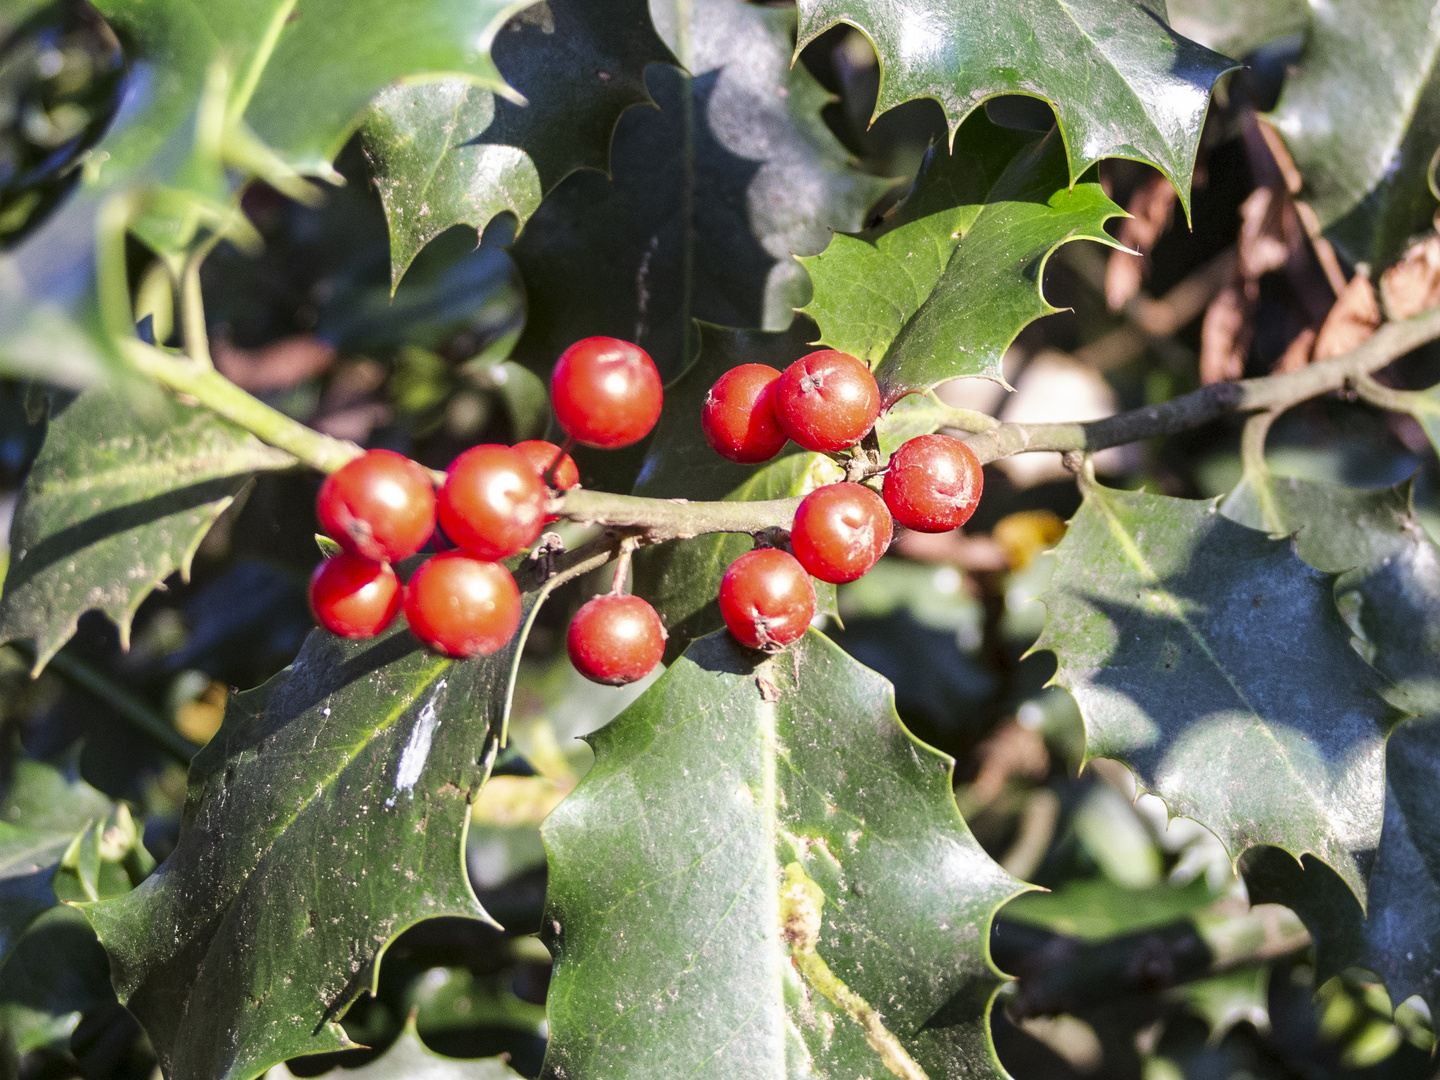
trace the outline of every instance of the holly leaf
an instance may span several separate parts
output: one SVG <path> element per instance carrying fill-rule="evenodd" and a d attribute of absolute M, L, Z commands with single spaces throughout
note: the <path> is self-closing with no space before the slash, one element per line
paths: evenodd
<path fill-rule="evenodd" d="M 1427 185 L 1428 164 L 1440 143 L 1440 80 L 1437 76 L 1440 29 L 1428 0 L 1410 0 L 1377 6 L 1362 0 L 1339 0 L 1312 7 L 1313 16 L 1303 53 L 1289 75 L 1271 119 L 1284 138 L 1305 182 L 1300 196 L 1312 206 L 1328 236 L 1348 260 L 1383 267 L 1399 257 L 1415 230 L 1427 224 L 1436 207 Z"/>
<path fill-rule="evenodd" d="M 1280 852 L 1259 852 L 1246 859 L 1246 879 L 1254 900 L 1282 902 L 1298 912 L 1316 939 L 1323 978 L 1351 966 L 1365 967 L 1384 979 L 1395 1002 L 1418 993 L 1434 1008 L 1440 1007 L 1440 923 L 1440 831 L 1433 826 L 1437 810 L 1433 779 L 1440 766 L 1440 720 L 1407 720 L 1390 734 L 1386 747 L 1384 820 L 1378 847 L 1369 868 L 1367 901 L 1363 908 L 1331 870 L 1308 858 L 1299 863 Z M 1398 704 L 1433 716 L 1440 708 L 1440 554 L 1413 514 L 1411 484 L 1373 491 L 1285 478 L 1272 478 L 1265 484 L 1250 477 L 1227 498 L 1223 512 L 1237 520 L 1263 528 L 1266 504 L 1282 530 L 1293 533 L 1298 554 L 1317 569 L 1338 574 L 1334 594 L 1363 654 L 1399 688 Z"/>
<path fill-rule="evenodd" d="M 1177 34 L 1165 23 L 1165 5 L 1159 0 L 1013 0 L 1003 5 L 976 4 L 968 0 L 800 0 L 799 50 L 842 20 L 860 29 L 875 47 L 882 72 L 876 114 L 915 98 L 934 98 L 944 108 L 952 133 L 984 100 L 1006 93 L 1044 98 L 1055 109 L 1070 176 L 1077 178 L 1103 157 L 1128 158 L 1152 164 L 1171 180 L 1189 214 L 1190 180 L 1213 83 L 1235 63 Z"/>
<path fill-rule="evenodd" d="M 74 633 L 81 614 L 98 609 L 114 621 L 127 648 L 131 620 L 146 596 L 177 570 L 187 579 L 192 557 L 210 527 L 257 471 L 289 468 L 294 459 L 205 409 L 184 405 L 158 390 L 141 385 L 90 390 L 52 410 L 46 437 L 19 496 L 11 538 L 12 553 L 0 602 L 0 641 L 33 640 L 37 673 Z"/>
<path fill-rule="evenodd" d="M 1062 243 L 1085 238 L 1118 247 L 1103 225 L 1123 212 L 1094 182 L 1070 186 L 1063 144 L 1054 132 L 1043 138 L 1003 129 L 978 112 L 958 131 L 953 153 L 933 150 L 911 195 L 880 226 L 856 236 L 837 234 L 823 254 L 802 260 L 814 283 L 814 299 L 803 309 L 819 323 L 822 343 L 863 358 L 874 367 L 885 403 L 960 376 L 986 377 L 1004 383 L 1000 359 L 1025 325 L 1058 309 L 1047 303 L 1041 287 L 1046 260 Z"/>
<path fill-rule="evenodd" d="M 47 1048 L 63 1054 L 71 1050 L 71 1036 L 85 1013 L 114 1001 L 105 955 L 83 915 L 71 907 L 60 906 L 44 912 L 19 941 L 0 970 L 0 1029 L 11 1053 L 21 1055 Z"/>
<path fill-rule="evenodd" d="M 392 939 L 421 919 L 447 915 L 487 919 L 465 875 L 464 853 L 470 806 L 494 759 L 525 630 L 502 653 L 459 663 L 431 655 L 402 626 L 370 642 L 349 642 L 315 631 L 290 667 L 256 690 L 231 696 L 220 731 L 193 759 L 177 848 L 157 872 L 126 897 L 83 906 L 109 955 L 116 992 L 146 1028 L 169 1080 L 241 1080 L 289 1057 L 351 1046 L 338 1018 L 360 991 L 374 988 L 382 955 Z M 527 620 L 549 586 L 525 594 Z"/>
<path fill-rule="evenodd" d="M 506 19 L 535 0 L 424 0 L 412 5 L 377 0 L 242 0 L 201 9 L 185 0 L 103 0 L 97 6 L 125 44 L 130 74 L 117 115 L 88 157 L 79 190 L 63 208 L 0 260 L 0 365 L 6 373 L 81 387 L 105 380 L 124 367 L 98 325 L 95 297 L 95 234 L 100 210 L 110 197 L 134 192 L 141 213 L 134 227 L 151 247 L 166 253 L 189 245 L 199 227 L 243 230 L 232 215 L 235 194 L 246 179 L 257 175 L 293 194 L 304 194 L 303 174 L 337 178 L 330 163 L 356 127 L 368 102 L 387 85 L 441 73 L 457 76 L 496 93 L 516 96 L 494 66 L 489 47 Z"/>
<path fill-rule="evenodd" d="M 549 999 L 551 1034 L 544 1075 L 626 1077 L 708 1075 L 1003 1076 L 986 1036 L 987 1014 L 1001 980 L 988 957 L 989 924 L 998 906 L 1025 887 L 983 854 L 958 815 L 950 785 L 952 761 L 912 739 L 895 714 L 891 686 L 813 631 L 787 653 L 771 658 L 741 648 L 723 632 L 697 642 L 633 705 L 589 740 L 597 753 L 594 767 L 543 826 L 550 868 L 545 928 L 556 962 Z M 606 852 L 606 873 L 595 874 L 594 852 Z"/>
<path fill-rule="evenodd" d="M 50 883 L 59 862 L 74 841 L 93 825 L 108 820 L 116 808 L 108 798 L 77 777 L 71 777 L 52 765 L 22 757 L 16 760 L 0 811 L 0 963 L 35 919 L 58 902 Z"/>
<path fill-rule="evenodd" d="M 691 74 L 652 65 L 647 82 L 658 109 L 634 109 L 620 117 L 611 150 L 612 178 L 588 170 L 576 171 L 550 192 L 511 250 L 529 290 L 529 317 L 515 357 L 545 376 L 562 349 L 580 337 L 605 333 L 637 342 L 651 354 L 667 380 L 679 374 L 696 354 L 692 320 L 777 331 L 789 325 L 793 307 L 806 302 L 808 283 L 791 253 L 810 254 L 824 247 L 831 229 L 857 229 L 867 208 L 889 183 L 858 172 L 819 114 L 830 98 L 802 65 L 790 66 L 795 12 L 733 0 L 696 0 L 688 5 L 655 4 L 656 28 Z"/>
<path fill-rule="evenodd" d="M 1371 971 L 1384 981 L 1393 1003 L 1419 994 L 1433 1011 L 1440 1007 L 1440 852 L 1439 816 L 1434 780 L 1440 767 L 1440 718 L 1406 718 L 1392 731 L 1386 744 L 1384 822 L 1369 877 L 1369 888 L 1364 907 L 1333 869 L 1309 855 L 1299 860 L 1272 847 L 1249 851 L 1241 864 L 1252 903 L 1282 903 L 1296 912 L 1316 941 L 1317 982 L 1355 966 Z"/>
<path fill-rule="evenodd" d="M 1306 0 L 1187 0 L 1167 0 L 1170 24 L 1178 33 L 1228 56 L 1243 57 L 1262 45 L 1307 30 L 1312 14 Z"/>
<path fill-rule="evenodd" d="M 393 286 L 425 243 L 454 225 L 465 223 L 482 232 L 494 215 L 508 210 L 522 227 L 546 191 L 579 167 L 607 171 L 611 136 L 619 116 L 629 107 L 650 102 L 642 77 L 647 64 L 674 61 L 655 33 L 644 0 L 599 6 L 572 0 L 551 0 L 521 12 L 494 41 L 494 61 L 524 97 L 520 103 L 498 98 L 491 90 L 462 79 L 390 87 L 371 105 L 362 133 L 391 230 Z"/>
<path fill-rule="evenodd" d="M 519 1075 L 500 1058 L 458 1059 L 438 1054 L 427 1047 L 419 1037 L 413 1015 L 397 1040 L 377 1059 L 357 1068 L 349 1069 L 338 1067 L 318 1075 L 318 1080 L 436 1080 L 515 1080 Z M 297 1080 L 287 1065 L 278 1065 L 266 1074 L 266 1080 Z"/>
<path fill-rule="evenodd" d="M 1223 514 L 1256 529 L 1268 528 L 1265 509 L 1268 504 L 1281 533 L 1295 536 L 1296 551 L 1307 563 L 1326 573 L 1336 575 L 1335 598 L 1361 652 L 1400 692 L 1389 694 L 1395 703 L 1415 713 L 1440 713 L 1440 551 L 1414 515 L 1412 485 L 1367 490 L 1290 478 L 1272 478 L 1267 483 L 1244 479 L 1222 506 Z"/>
<path fill-rule="evenodd" d="M 1289 545 L 1222 517 L 1216 504 L 1106 489 L 1092 482 L 1056 553 L 1054 577 L 1044 597 L 1050 619 L 1036 647 L 1053 650 L 1059 662 L 1055 681 L 1073 694 L 1085 720 L 1088 757 L 1114 757 L 1133 769 L 1143 786 L 1166 799 L 1171 813 L 1196 819 L 1214 832 L 1235 857 L 1256 844 L 1282 847 L 1297 858 L 1310 852 L 1333 867 L 1359 898 L 1366 895 L 1362 855 L 1379 840 L 1384 795 L 1383 740 L 1393 715 L 1380 696 L 1386 682 L 1349 647 L 1350 633 L 1332 602 L 1334 579 L 1300 561 Z"/>

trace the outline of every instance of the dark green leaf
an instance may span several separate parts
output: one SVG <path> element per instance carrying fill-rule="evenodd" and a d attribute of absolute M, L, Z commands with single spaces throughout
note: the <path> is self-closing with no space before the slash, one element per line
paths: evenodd
<path fill-rule="evenodd" d="M 122 643 L 128 643 L 130 621 L 146 596 L 175 571 L 187 577 L 191 558 L 210 527 L 256 471 L 289 467 L 293 459 L 205 409 L 183 405 L 159 391 L 131 386 L 125 394 L 113 389 L 90 390 L 54 411 L 40 452 L 21 492 L 11 536 L 12 554 L 0 604 L 0 641 L 31 640 L 35 644 L 37 672 L 74 632 L 79 618 L 86 610 L 99 609 L 119 625 Z"/>
<path fill-rule="evenodd" d="M 70 1037 L 83 1013 L 114 1000 L 105 954 L 83 915 L 71 907 L 57 907 L 38 918 L 0 969 L 0 1029 L 15 1052 L 21 1054 L 46 1047 L 65 1053 L 70 1047 Z"/>
<path fill-rule="evenodd" d="M 1261 852 L 1247 860 L 1247 878 L 1254 900 L 1271 899 L 1295 908 L 1317 939 L 1322 973 L 1328 975 L 1356 965 L 1382 976 L 1397 1003 L 1414 992 L 1422 995 L 1434 1010 L 1440 1003 L 1440 847 L 1434 780 L 1440 773 L 1440 720 L 1406 721 L 1389 736 L 1386 753 L 1384 822 L 1378 848 L 1369 867 L 1369 889 L 1365 911 L 1332 872 L 1308 858 L 1302 864 L 1278 851 Z M 1263 490 L 1253 478 L 1242 483 L 1223 505 L 1226 515 L 1263 528 L 1262 493 L 1284 531 L 1293 533 L 1299 556 L 1323 571 L 1339 573 L 1334 594 L 1362 650 L 1400 690 L 1399 704 L 1433 714 L 1440 708 L 1440 554 L 1412 513 L 1410 486 L 1361 491 L 1327 483 L 1274 478 Z"/>
<path fill-rule="evenodd" d="M 852 1077 L 998 1077 L 1003 1075 L 989 1047 L 985 1021 L 999 980 L 986 955 L 990 921 L 998 905 L 1024 887 L 983 854 L 956 811 L 950 785 L 951 761 L 912 739 L 897 720 L 890 685 L 813 631 L 787 653 L 769 659 L 740 648 L 723 632 L 696 643 L 628 710 L 590 739 L 597 755 L 593 769 L 543 826 L 551 866 L 546 924 L 557 961 L 549 997 L 551 1032 L 546 1077 L 783 1076 L 818 1074 Z M 855 1018 L 867 1005 L 875 1010 L 871 1041 Z"/>
<path fill-rule="evenodd" d="M 107 821 L 115 808 L 108 798 L 77 778 L 71 779 L 54 766 L 22 757 L 16 761 L 0 813 L 0 962 L 32 921 L 57 901 L 50 883 L 57 864 L 75 839 L 91 826 Z"/>
<path fill-rule="evenodd" d="M 1163 926 L 1192 916 L 1214 903 L 1216 895 L 1202 875 L 1181 887 L 1166 884 L 1137 889 L 1124 887 L 1103 877 L 1068 881 L 1054 891 L 1027 893 L 1008 904 L 1002 913 L 1006 920 L 1044 928 L 1066 936 L 1092 942 Z"/>
<path fill-rule="evenodd" d="M 1270 1029 L 1269 1004 L 1269 980 L 1271 968 L 1266 964 L 1253 964 L 1240 967 L 1174 988 L 1167 996 L 1181 1002 L 1206 1021 L 1210 1029 L 1209 1042 L 1213 1045 L 1219 1043 L 1237 1023 L 1248 1022 L 1262 1033 Z"/>
<path fill-rule="evenodd" d="M 530 292 L 529 318 L 516 358 L 545 375 L 561 350 L 580 337 L 605 333 L 637 342 L 651 353 L 667 380 L 679 374 L 695 354 L 692 317 L 724 325 L 779 330 L 789 325 L 792 308 L 808 299 L 806 277 L 790 253 L 810 254 L 824 247 L 831 229 L 854 229 L 886 183 L 856 171 L 819 116 L 829 97 L 802 65 L 790 66 L 794 11 L 733 0 L 696 0 L 688 6 L 656 3 L 656 25 L 692 76 L 663 65 L 650 67 L 648 85 L 660 109 L 636 108 L 620 118 L 612 148 L 613 180 L 589 170 L 573 173 L 549 194 L 512 250 Z"/>
<path fill-rule="evenodd" d="M 1169 21 L 1176 31 L 1218 52 L 1235 57 L 1244 57 L 1259 46 L 1307 30 L 1311 17 L 1310 5 L 1304 0 L 1168 0 Z"/>
<path fill-rule="evenodd" d="M 1386 682 L 1349 647 L 1350 633 L 1332 602 L 1333 579 L 1300 561 L 1286 541 L 1276 541 L 1223 517 L 1215 504 L 1105 489 L 1093 482 L 1056 553 L 1055 575 L 1045 595 L 1050 620 L 1036 647 L 1054 650 L 1059 661 L 1056 682 L 1074 694 L 1085 720 L 1088 755 L 1117 758 L 1133 768 L 1142 786 L 1165 798 L 1172 813 L 1192 817 L 1213 831 L 1236 858 L 1252 845 L 1275 845 L 1297 856 L 1313 853 L 1335 868 L 1359 897 L 1366 895 L 1361 855 L 1379 840 L 1384 795 L 1383 737 L 1393 715 L 1380 696 Z"/>
<path fill-rule="evenodd" d="M 1283 534 L 1294 534 L 1299 557 L 1323 572 L 1340 575 L 1335 585 L 1336 599 L 1365 657 L 1401 691 L 1391 699 L 1413 713 L 1440 713 L 1440 552 L 1413 513 L 1410 485 L 1376 490 L 1353 489 L 1336 484 L 1274 477 L 1265 492 Z M 1256 482 L 1246 479 L 1227 499 L 1221 511 L 1233 519 L 1260 530 L 1268 526 Z"/>
<path fill-rule="evenodd" d="M 629 107 L 649 101 L 644 84 L 645 65 L 673 60 L 654 32 L 644 0 L 599 5 L 573 0 L 547 0 L 521 12 L 495 40 L 494 60 L 525 99 L 524 104 L 497 99 L 489 89 L 463 79 L 391 87 L 372 103 L 363 134 L 390 224 L 393 283 L 397 283 L 421 246 L 451 226 L 465 222 L 482 232 L 494 214 L 509 210 L 522 226 L 548 190 L 576 168 L 608 169 L 610 139 L 619 116 Z"/>
<path fill-rule="evenodd" d="M 1271 847 L 1250 852 L 1241 864 L 1252 903 L 1282 903 L 1296 911 L 1317 942 L 1317 977 L 1322 980 L 1353 966 L 1369 970 L 1382 978 L 1394 1004 L 1418 993 L 1434 1014 L 1440 1007 L 1440 826 L 1435 779 L 1440 773 L 1440 721 L 1433 717 L 1405 719 L 1390 735 L 1386 745 L 1384 822 L 1377 849 L 1367 854 L 1372 859 L 1367 900 L 1364 909 L 1339 875 L 1310 855 L 1300 860 Z"/>
<path fill-rule="evenodd" d="M 1120 157 L 1150 162 L 1171 179 L 1188 209 L 1191 174 L 1213 83 L 1233 62 L 1176 34 L 1165 24 L 1163 0 L 1013 0 L 999 5 L 974 3 L 969 0 L 800 0 L 801 47 L 841 20 L 859 28 L 876 47 L 882 71 L 877 113 L 912 99 L 929 97 L 941 102 L 953 131 L 985 99 L 1006 93 L 1042 97 L 1054 107 L 1066 145 L 1069 173 L 1076 179 L 1101 158 Z"/>
<path fill-rule="evenodd" d="M 292 665 L 264 686 L 231 698 L 221 730 L 193 760 L 178 846 L 166 863 L 131 895 L 84 908 L 111 958 L 116 992 L 146 1028 L 170 1080 L 248 1078 L 282 1059 L 348 1046 L 338 1020 L 345 1007 L 378 976 L 378 963 L 389 941 L 419 920 L 444 914 L 486 918 L 465 877 L 464 852 L 469 803 L 488 774 L 509 695 L 515 657 L 525 635 L 491 658 L 458 663 L 434 657 L 402 627 L 369 642 L 346 642 L 316 631 Z M 540 594 L 530 593 L 525 606 L 532 611 Z"/>
<path fill-rule="evenodd" d="M 455 1059 L 438 1054 L 423 1045 L 412 1020 L 394 1044 L 379 1058 L 361 1067 L 352 1069 L 336 1068 L 319 1075 L 320 1080 L 515 1080 L 519 1075 L 499 1058 L 469 1059 Z M 294 1080 L 294 1074 L 282 1064 L 269 1072 L 265 1080 Z"/>
<path fill-rule="evenodd" d="M 1302 57 L 1288 78 L 1272 119 L 1284 138 L 1306 183 L 1300 196 L 1311 204 L 1327 234 L 1349 260 L 1384 265 L 1399 257 L 1414 230 L 1426 225 L 1436 206 L 1427 186 L 1427 167 L 1440 141 L 1440 82 L 1435 65 L 1440 52 L 1440 28 L 1429 0 L 1399 0 L 1379 6 L 1366 0 L 1335 0 L 1313 7 L 1314 15 Z"/>
<path fill-rule="evenodd" d="M 1091 239 L 1114 246 L 1103 224 L 1123 212 L 1093 182 L 1070 187 L 1063 145 L 1055 133 L 1043 138 L 999 128 L 978 112 L 959 130 L 953 155 L 934 151 L 911 196 L 879 227 L 857 236 L 836 235 L 822 255 L 802 260 L 814 280 L 814 298 L 804 310 L 819 322 L 823 343 L 861 357 L 874 366 L 885 402 L 959 376 L 981 376 L 1003 381 L 1000 358 L 1018 333 L 1033 320 L 1055 311 L 1040 291 L 1045 263 L 1058 246 L 1073 239 Z"/>

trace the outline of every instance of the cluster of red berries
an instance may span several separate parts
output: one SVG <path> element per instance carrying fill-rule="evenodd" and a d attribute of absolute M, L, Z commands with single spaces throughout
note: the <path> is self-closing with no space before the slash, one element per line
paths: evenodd
<path fill-rule="evenodd" d="M 318 566 L 310 583 L 310 603 L 318 622 L 333 633 L 350 638 L 370 638 L 385 630 L 402 608 L 411 631 L 430 648 L 455 658 L 494 654 L 512 640 L 522 618 L 520 590 L 502 561 L 532 545 L 548 521 L 545 508 L 552 492 L 574 488 L 580 479 L 575 461 L 556 444 L 533 439 L 510 448 L 496 443 L 473 447 L 455 458 L 437 492 L 428 471 L 412 460 L 388 450 L 370 450 L 325 479 L 316 502 L 321 527 L 343 550 Z M 659 373 L 650 357 L 636 346 L 608 338 L 590 338 L 574 344 L 558 360 L 551 382 L 552 403 L 559 424 L 573 442 L 607 450 L 627 446 L 646 436 L 658 419 L 664 397 Z M 666 637 L 657 613 L 639 597 L 612 595 L 595 598 L 580 610 L 570 631 L 571 654 L 582 671 L 598 681 L 619 683 L 641 678 L 659 662 Z M 425 560 L 403 587 L 391 564 L 419 553 L 436 533 L 436 526 L 454 547 Z"/>
<path fill-rule="evenodd" d="M 983 471 L 973 451 L 962 441 L 941 435 L 924 435 L 908 441 L 893 454 L 885 470 L 881 496 L 862 483 L 844 482 L 818 488 L 801 501 L 789 539 L 794 556 L 775 549 L 757 549 L 735 561 L 724 576 L 719 597 L 722 616 L 734 636 L 749 648 L 780 649 L 801 637 L 814 614 L 815 596 L 810 577 L 837 584 L 857 580 L 875 565 L 892 540 L 893 521 L 920 532 L 945 532 L 960 526 L 971 517 L 982 493 Z M 852 355 L 822 349 L 797 360 L 782 372 L 761 364 L 745 364 L 723 374 L 712 387 L 702 409 L 702 426 L 709 445 L 728 460 L 751 464 L 773 459 L 790 439 L 809 451 L 832 454 L 855 447 L 872 429 L 881 412 L 881 395 L 869 368 Z"/>
<path fill-rule="evenodd" d="M 550 495 L 578 485 L 577 464 L 560 446 L 536 439 L 510 447 L 488 443 L 457 456 L 437 492 L 427 470 L 391 450 L 371 450 L 326 478 L 316 503 L 320 524 L 343 550 L 318 566 L 310 585 L 311 608 L 320 624 L 340 636 L 367 639 L 385 630 L 402 608 L 412 633 L 434 650 L 456 658 L 493 654 L 513 639 L 522 618 L 520 593 L 503 561 L 533 544 L 544 526 Z M 724 576 L 718 601 L 732 635 L 748 647 L 775 651 L 799 639 L 815 614 L 813 577 L 836 584 L 857 580 L 875 565 L 892 540 L 893 521 L 920 532 L 948 531 L 968 521 L 980 497 L 983 472 L 974 454 L 962 441 L 928 434 L 906 442 L 889 460 L 880 495 L 863 483 L 847 482 L 820 487 L 801 501 L 790 536 L 792 553 L 760 547 L 735 560 Z M 794 362 L 783 373 L 759 363 L 739 366 L 722 376 L 707 395 L 701 419 L 707 440 L 724 458 L 754 464 L 773 458 L 791 438 L 804 449 L 833 455 L 858 446 L 882 412 L 878 386 L 864 363 L 844 353 L 821 349 Z M 649 434 L 661 413 L 663 390 L 657 369 L 644 349 L 613 338 L 593 337 L 565 350 L 551 375 L 551 401 L 557 421 L 572 442 L 607 450 L 631 445 Z M 656 611 L 644 599 L 622 593 L 622 570 L 611 593 L 594 597 L 578 610 L 566 639 L 575 668 L 594 681 L 620 686 L 646 676 L 660 662 L 667 634 Z M 391 564 L 419 553 L 438 531 L 455 547 L 426 560 L 403 587 Z"/>

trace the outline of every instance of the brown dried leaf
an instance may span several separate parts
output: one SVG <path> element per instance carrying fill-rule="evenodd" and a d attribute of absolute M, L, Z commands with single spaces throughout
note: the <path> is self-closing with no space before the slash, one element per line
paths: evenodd
<path fill-rule="evenodd" d="M 1292 341 L 1275 365 L 1274 373 L 1282 373 L 1296 371 L 1306 366 L 1310 361 L 1317 336 L 1316 330 L 1306 327 Z"/>
<path fill-rule="evenodd" d="M 1388 269 L 1381 277 L 1380 292 L 1388 316 L 1395 320 L 1407 318 L 1440 303 L 1440 237 L 1430 236 L 1411 247 L 1400 261 Z"/>
<path fill-rule="evenodd" d="M 1008 781 L 1013 777 L 1037 782 L 1044 778 L 1049 768 L 1049 757 L 1044 741 L 1038 733 L 1011 720 L 997 727 L 995 732 L 976 747 L 974 753 L 979 762 L 978 772 L 969 792 L 970 799 L 975 805 L 986 806 L 1002 793 Z"/>
<path fill-rule="evenodd" d="M 1202 324 L 1199 369 L 1202 383 L 1207 385 L 1223 381 L 1234 381 L 1242 376 L 1254 329 L 1253 316 L 1256 298 L 1254 281 L 1236 280 L 1221 291 L 1207 308 Z"/>
<path fill-rule="evenodd" d="M 218 334 L 212 345 L 212 356 L 215 367 L 228 379 L 247 391 L 261 393 L 283 390 L 321 374 L 333 364 L 338 354 L 335 346 L 311 335 L 297 335 L 285 338 L 254 350 L 237 347 Z"/>
<path fill-rule="evenodd" d="M 1175 187 L 1163 176 L 1154 172 L 1136 188 L 1126 209 L 1131 216 L 1122 221 L 1118 234 L 1118 241 L 1139 254 L 1138 258 L 1131 253 L 1117 250 L 1111 252 L 1106 269 L 1105 290 L 1107 304 L 1112 311 L 1118 311 L 1139 292 L 1140 286 L 1149 273 L 1149 256 L 1155 245 L 1172 222 L 1176 203 Z"/>
<path fill-rule="evenodd" d="M 1287 197 L 1269 187 L 1261 187 L 1252 192 L 1240 208 L 1241 226 L 1238 243 L 1242 274 L 1251 281 L 1285 266 L 1289 260 L 1292 247 L 1300 241 L 1293 228 L 1287 228 L 1287 217 L 1293 217 Z"/>
<path fill-rule="evenodd" d="M 1373 335 L 1382 319 L 1374 288 L 1366 274 L 1357 272 L 1337 299 L 1320 330 L 1314 349 L 1314 360 L 1320 360 L 1344 354 L 1357 347 Z"/>
<path fill-rule="evenodd" d="M 374 360 L 361 359 L 345 365 L 332 379 L 323 394 L 311 422 L 313 427 L 325 434 L 364 443 L 374 427 L 388 422 L 392 413 L 389 405 L 377 397 L 387 375 L 385 367 Z"/>

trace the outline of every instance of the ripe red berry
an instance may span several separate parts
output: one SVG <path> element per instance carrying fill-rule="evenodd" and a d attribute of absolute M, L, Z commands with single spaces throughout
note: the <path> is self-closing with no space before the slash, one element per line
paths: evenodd
<path fill-rule="evenodd" d="M 579 485 L 578 467 L 571 456 L 562 452 L 559 446 L 544 440 L 527 440 L 516 444 L 513 449 L 525 456 L 544 481 L 546 472 L 550 472 L 550 486 L 559 491 L 566 491 Z M 558 515 L 547 515 L 543 520 L 547 524 L 560 520 Z"/>
<path fill-rule="evenodd" d="M 397 561 L 419 552 L 433 533 L 436 520 L 436 496 L 429 475 L 418 463 L 392 451 L 379 449 L 366 452 L 326 478 L 317 497 L 316 512 L 323 531 L 348 551 L 375 561 Z"/>
<path fill-rule="evenodd" d="M 347 552 L 341 552 L 320 564 L 313 573 L 309 588 L 310 607 L 317 621 L 334 635 L 350 638 L 370 638 L 380 633 L 392 621 L 400 606 L 400 582 L 389 565 Z"/>
<path fill-rule="evenodd" d="M 593 682 L 617 686 L 635 682 L 651 672 L 661 660 L 667 635 L 657 613 L 646 600 L 632 595 L 607 594 L 595 597 L 582 606 L 571 621 L 567 636 L 569 658 L 580 673 Z"/>
<path fill-rule="evenodd" d="M 872 568 L 889 545 L 893 531 L 891 518 L 882 498 L 869 488 L 857 483 L 838 483 L 819 488 L 805 497 L 797 511 L 791 535 L 791 544 L 795 556 L 809 574 L 824 581 L 838 584 L 856 580 Z"/>
<path fill-rule="evenodd" d="M 774 390 L 774 406 L 780 425 L 796 443 L 808 450 L 820 452 L 837 452 L 856 444 L 869 432 L 880 412 L 881 400 L 877 384 L 869 369 L 855 357 L 833 350 L 820 350 L 795 361 L 783 372 Z"/>
<path fill-rule="evenodd" d="M 509 644 L 521 622 L 521 598 L 511 573 L 501 564 L 471 558 L 459 552 L 447 552 L 428 559 L 414 574 L 405 588 L 404 609 L 411 631 L 428 646 L 448 656 L 459 658 L 493 654 Z"/>
<path fill-rule="evenodd" d="M 731 633 L 745 646 L 771 652 L 780 650 L 802 637 L 815 613 L 816 600 L 813 585 L 801 564 L 789 553 L 766 547 L 746 553 L 732 563 L 723 578 L 719 594 L 719 604 L 722 616 Z"/>
<path fill-rule="evenodd" d="M 660 376 L 650 356 L 635 344 L 608 337 L 588 337 L 568 347 L 557 362 L 551 377 L 551 402 L 559 426 L 579 443 L 602 449 L 615 449 L 636 443 L 651 431 L 659 417 L 663 402 L 663 389 Z"/>
<path fill-rule="evenodd" d="M 744 364 L 727 371 L 717 380 L 708 393 L 702 408 L 702 428 L 708 443 L 723 457 L 734 462 L 753 464 L 772 459 L 784 446 L 789 438 L 780 426 L 774 410 L 774 388 L 781 375 L 779 371 L 764 364 Z"/>
<path fill-rule="evenodd" d="M 452 462 L 438 499 L 439 521 L 448 537 L 468 554 L 483 560 L 499 560 L 514 554 L 534 541 L 543 527 L 546 491 L 528 457 L 514 449 L 496 444 L 484 444 L 465 451 Z"/>
<path fill-rule="evenodd" d="M 895 520 L 904 526 L 919 532 L 945 532 L 963 525 L 972 516 L 981 496 L 983 485 L 983 469 L 974 452 L 964 442 L 948 436 L 933 434 L 910 439 L 891 456 L 883 484 L 884 500 Z"/>

